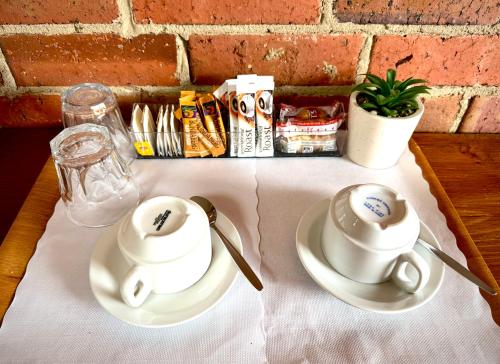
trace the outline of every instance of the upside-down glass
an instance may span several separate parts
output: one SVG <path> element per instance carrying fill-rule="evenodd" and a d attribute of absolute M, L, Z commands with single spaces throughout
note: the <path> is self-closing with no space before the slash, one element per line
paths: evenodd
<path fill-rule="evenodd" d="M 91 123 L 106 126 L 109 130 L 111 138 L 116 147 L 118 153 L 128 166 L 135 158 L 135 153 L 130 136 L 126 128 L 119 108 L 115 97 L 111 90 L 107 87 L 103 85 L 94 83 L 84 83 L 73 86 L 63 93 L 62 98 L 62 118 L 64 127 L 69 127 L 85 123 Z"/>
<path fill-rule="evenodd" d="M 139 203 L 140 197 L 140 191 L 128 167 L 118 155 L 107 128 L 93 124 L 83 124 L 63 129 L 50 143 L 51 150 L 59 180 L 59 185 L 62 199 L 66 207 L 68 216 L 75 224 L 91 227 L 105 226 L 115 223 L 128 211 Z"/>

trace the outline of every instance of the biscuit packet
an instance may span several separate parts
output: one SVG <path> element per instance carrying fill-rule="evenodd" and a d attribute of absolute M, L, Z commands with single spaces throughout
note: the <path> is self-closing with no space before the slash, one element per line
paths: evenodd
<path fill-rule="evenodd" d="M 184 155 L 186 158 L 195 157 L 204 157 L 210 154 L 210 153 L 205 144 L 200 141 L 199 134 L 199 129 L 198 127 L 201 122 L 197 108 L 196 102 L 187 100 L 182 97 L 180 99 L 180 107 L 182 114 L 182 119 L 184 138 Z"/>
<path fill-rule="evenodd" d="M 340 154 L 337 142 L 337 131 L 344 119 L 345 115 L 342 104 L 338 101 L 329 105 L 321 106 L 296 107 L 292 105 L 281 104 L 280 109 L 280 117 L 276 124 L 276 137 L 277 141 L 276 146 L 280 152 L 290 154 L 314 154 L 323 153 Z"/>
<path fill-rule="evenodd" d="M 198 101 L 202 113 L 204 117 L 205 126 L 209 133 L 215 137 L 213 138 L 219 138 L 222 142 L 225 150 L 227 143 L 225 129 L 219 107 L 215 98 L 211 94 L 207 94 L 199 98 Z"/>

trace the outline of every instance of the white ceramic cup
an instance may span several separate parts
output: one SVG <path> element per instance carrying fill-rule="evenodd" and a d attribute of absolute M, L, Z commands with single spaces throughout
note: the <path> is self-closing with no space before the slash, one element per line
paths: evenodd
<path fill-rule="evenodd" d="M 176 197 L 166 196 L 159 196 L 143 202 L 123 220 L 119 228 L 117 237 L 119 249 L 132 267 L 123 278 L 120 288 L 121 295 L 124 302 L 130 306 L 135 307 L 142 305 L 151 292 L 162 294 L 174 293 L 186 289 L 198 281 L 204 274 L 210 265 L 212 253 L 211 238 L 209 223 L 206 214 L 198 205 L 191 201 Z"/>
<path fill-rule="evenodd" d="M 429 267 L 425 261 L 413 248 L 420 232 L 420 221 L 414 209 L 402 196 L 392 189 L 386 186 L 375 184 L 366 184 L 346 187 L 337 194 L 331 201 L 325 221 L 322 233 L 321 242 L 322 249 L 327 260 L 332 267 L 347 278 L 364 283 L 380 283 L 390 279 L 400 288 L 410 293 L 415 293 L 426 285 L 429 278 Z M 408 264 L 414 267 L 418 274 L 418 279 L 414 283 L 405 272 Z"/>

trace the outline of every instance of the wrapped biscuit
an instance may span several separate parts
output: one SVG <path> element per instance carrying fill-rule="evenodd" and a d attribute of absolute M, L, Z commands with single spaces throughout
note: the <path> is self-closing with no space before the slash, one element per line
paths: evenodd
<path fill-rule="evenodd" d="M 204 118 L 205 126 L 209 133 L 216 138 L 220 138 L 225 150 L 227 143 L 225 130 L 221 114 L 217 102 L 213 96 L 209 94 L 205 94 L 207 95 L 200 97 L 198 101 L 200 105 L 201 112 L 203 113 Z"/>
<path fill-rule="evenodd" d="M 281 104 L 280 111 L 280 117 L 276 124 L 276 129 L 277 147 L 280 152 L 291 154 L 300 154 L 331 153 L 338 152 L 337 138 L 336 134 L 345 117 L 342 104 L 339 102 L 335 102 L 330 105 L 321 106 L 296 107 L 291 105 Z"/>

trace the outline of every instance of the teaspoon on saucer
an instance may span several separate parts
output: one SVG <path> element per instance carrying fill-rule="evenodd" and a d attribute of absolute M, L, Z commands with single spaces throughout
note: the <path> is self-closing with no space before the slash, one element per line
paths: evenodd
<path fill-rule="evenodd" d="M 203 197 L 199 196 L 192 196 L 190 199 L 202 207 L 208 217 L 210 226 L 220 237 L 231 256 L 242 272 L 254 287 L 259 291 L 263 289 L 263 285 L 259 279 L 248 264 L 243 257 L 238 251 L 224 235 L 219 229 L 216 224 L 217 216 L 217 212 L 213 204 L 207 199 Z"/>
<path fill-rule="evenodd" d="M 497 292 L 483 281 L 455 260 L 445 253 L 421 239 L 417 239 L 417 242 L 422 246 L 431 252 L 437 257 L 451 268 L 468 280 L 475 284 L 485 291 L 491 295 L 497 295 Z"/>

